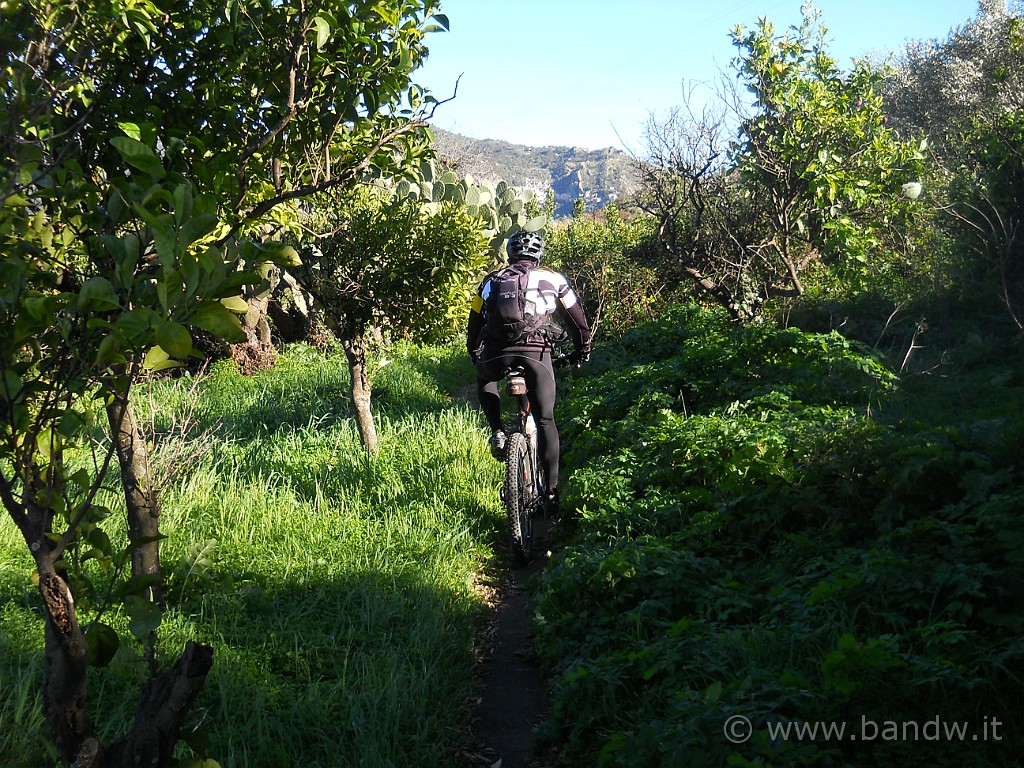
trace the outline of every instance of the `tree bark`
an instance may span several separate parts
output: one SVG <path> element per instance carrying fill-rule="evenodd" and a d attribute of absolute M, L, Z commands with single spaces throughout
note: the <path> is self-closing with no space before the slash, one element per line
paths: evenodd
<path fill-rule="evenodd" d="M 268 306 L 268 316 L 279 337 L 286 342 L 294 342 L 307 340 L 311 331 L 313 320 L 310 303 L 295 277 L 282 270 L 279 282 L 271 294 Z"/>
<path fill-rule="evenodd" d="M 29 503 L 19 510 L 7 492 L 4 505 L 13 507 L 12 514 L 32 554 L 38 576 L 39 590 L 45 612 L 42 708 L 50 736 L 63 763 L 72 768 L 165 768 L 169 765 L 184 719 L 204 685 L 213 660 L 212 647 L 190 643 L 173 667 L 149 679 L 141 690 L 134 725 L 117 743 L 106 749 L 100 741 L 88 711 L 87 683 L 89 663 L 88 640 L 79 620 L 72 591 L 61 565 L 67 541 L 58 542 L 52 534 L 53 511 Z M 160 577 L 158 534 L 159 507 L 150 481 L 146 443 L 129 404 L 127 387 L 108 403 L 107 414 L 113 433 L 113 449 L 119 457 L 128 508 L 130 541 L 140 543 L 132 552 L 133 574 Z M 148 589 L 155 600 L 162 597 L 158 581 Z M 98 475 L 105 474 L 106 462 Z"/>
<path fill-rule="evenodd" d="M 366 365 L 366 335 L 361 333 L 343 339 L 343 347 L 348 361 L 351 383 L 351 395 L 357 426 L 364 449 L 369 453 L 375 455 L 378 451 L 378 440 L 371 408 L 371 397 L 372 391 Z"/>
<path fill-rule="evenodd" d="M 125 736 L 110 748 L 106 768 L 133 768 L 140 766 L 163 768 L 169 764 L 184 720 L 202 689 L 213 663 L 212 647 L 189 641 L 179 658 L 171 668 L 147 681 L 140 695 L 133 726 Z"/>
<path fill-rule="evenodd" d="M 105 749 L 98 739 L 88 711 L 87 676 L 89 661 L 87 640 L 79 621 L 72 592 L 58 564 L 61 553 L 56 543 L 35 526 L 27 524 L 22 529 L 33 556 L 39 578 L 39 589 L 45 610 L 43 712 L 50 735 L 64 764 L 76 768 L 166 768 L 170 763 L 183 721 L 204 685 L 213 661 L 213 648 L 190 642 L 174 666 L 146 682 L 140 694 L 135 721 L 130 731 L 109 749 Z M 125 395 L 114 400 L 108 408 L 108 415 L 115 430 L 115 441 L 132 449 L 124 458 L 133 484 L 126 483 L 126 495 L 150 500 L 155 508 L 155 495 L 148 484 L 148 465 L 142 474 L 144 481 L 136 477 L 135 463 L 146 458 L 144 441 L 141 453 L 133 443 L 142 436 L 131 416 Z M 156 542 L 147 543 L 133 552 L 133 569 L 140 567 L 159 576 L 159 560 L 144 556 L 136 567 L 135 555 L 142 549 L 152 548 L 151 554 L 158 554 Z M 158 516 L 146 513 L 141 516 L 146 531 L 155 530 Z M 139 529 L 130 525 L 130 536 L 135 537 Z"/>
<path fill-rule="evenodd" d="M 272 341 L 270 324 L 268 318 L 268 309 L 273 291 L 280 279 L 280 272 L 274 265 L 267 264 L 262 267 L 270 286 L 259 292 L 252 285 L 243 290 L 249 309 L 241 319 L 242 326 L 248 337 L 246 342 L 230 345 L 231 356 L 242 372 L 248 374 L 272 368 L 277 359 Z"/>
<path fill-rule="evenodd" d="M 101 751 L 87 709 L 86 676 L 88 663 L 86 638 L 79 624 L 70 588 L 55 566 L 53 548 L 43 545 L 34 555 L 39 581 L 39 589 L 46 611 L 44 654 L 43 712 L 52 738 L 64 764 L 93 768 L 102 764 Z"/>
<path fill-rule="evenodd" d="M 156 492 L 152 485 L 148 460 L 148 447 L 141 429 L 136 420 L 129 399 L 129 386 L 122 392 L 117 392 L 107 406 L 107 414 L 115 450 L 119 463 L 122 486 L 125 494 L 129 540 L 132 546 L 131 556 L 132 576 L 152 582 L 140 590 L 141 596 L 163 609 L 165 603 L 162 586 L 159 541 L 159 524 L 160 508 Z M 156 670 L 156 632 L 151 632 L 143 639 L 144 657 L 152 675 Z"/>
<path fill-rule="evenodd" d="M 136 420 L 126 391 L 116 395 L 107 406 L 107 414 L 120 467 L 121 477 L 126 499 L 129 539 L 133 546 L 132 555 L 132 575 L 143 577 L 153 577 L 157 580 L 149 587 L 149 595 L 153 602 L 163 607 L 164 597 L 162 589 L 159 547 L 159 527 L 160 507 L 156 491 L 152 485 L 148 460 L 149 453 L 145 438 Z"/>
<path fill-rule="evenodd" d="M 679 263 L 682 271 L 704 290 L 715 298 L 718 304 L 726 310 L 735 322 L 743 324 L 749 320 L 749 316 L 743 311 L 729 291 L 724 287 L 712 281 L 697 269 L 684 263 L 680 259 Z"/>

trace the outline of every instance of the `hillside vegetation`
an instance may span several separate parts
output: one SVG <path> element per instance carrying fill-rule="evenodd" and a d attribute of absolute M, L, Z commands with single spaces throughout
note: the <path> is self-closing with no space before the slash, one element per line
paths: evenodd
<path fill-rule="evenodd" d="M 534 147 L 496 140 L 466 137 L 434 127 L 435 145 L 439 153 L 461 174 L 469 174 L 479 179 L 504 180 L 513 186 L 533 190 L 542 200 L 551 192 L 554 198 L 554 212 L 557 217 L 565 217 L 572 213 L 579 200 L 590 210 L 597 210 L 614 201 L 628 199 L 638 191 L 639 183 L 632 158 L 624 152 L 615 148 L 591 149 L 557 146 Z"/>

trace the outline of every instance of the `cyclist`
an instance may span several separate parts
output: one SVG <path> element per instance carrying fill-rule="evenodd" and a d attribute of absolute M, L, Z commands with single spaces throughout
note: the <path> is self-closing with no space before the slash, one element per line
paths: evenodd
<path fill-rule="evenodd" d="M 591 340 L 589 324 L 575 292 L 564 275 L 539 264 L 544 252 L 543 237 L 537 232 L 520 231 L 513 234 L 507 244 L 508 264 L 513 265 L 528 261 L 536 265 L 529 273 L 525 295 L 525 314 L 545 320 L 537 330 L 511 342 L 498 339 L 487 330 L 486 305 L 493 281 L 500 270 L 489 274 L 480 285 L 472 304 L 467 323 L 467 349 L 476 366 L 478 400 L 492 433 L 490 448 L 495 458 L 502 459 L 506 438 L 502 424 L 501 403 L 498 385 L 510 366 L 521 365 L 524 369 L 532 412 L 537 423 L 539 460 L 546 480 L 541 503 L 548 514 L 557 514 L 560 442 L 554 415 L 556 389 L 551 356 L 553 338 L 564 338 L 565 332 L 551 320 L 559 318 L 570 336 L 574 349 L 569 361 L 578 364 L 590 358 Z"/>

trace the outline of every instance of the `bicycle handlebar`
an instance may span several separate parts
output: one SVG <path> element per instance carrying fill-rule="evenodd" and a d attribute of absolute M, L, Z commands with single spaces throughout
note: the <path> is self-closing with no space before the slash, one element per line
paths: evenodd
<path fill-rule="evenodd" d="M 581 365 L 589 360 L 589 353 L 583 354 L 574 350 L 573 352 L 560 354 L 552 359 L 552 364 L 554 368 L 558 368 L 567 366 L 571 366 L 578 369 Z"/>

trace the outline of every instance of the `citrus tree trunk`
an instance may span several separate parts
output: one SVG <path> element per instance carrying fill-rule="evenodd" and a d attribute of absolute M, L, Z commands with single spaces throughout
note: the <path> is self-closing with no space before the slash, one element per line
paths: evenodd
<path fill-rule="evenodd" d="M 135 719 L 132 728 L 110 748 L 105 768 L 135 768 L 139 766 L 151 766 L 155 768 L 165 768 L 170 765 L 184 720 L 204 686 L 213 662 L 213 649 L 209 646 L 189 641 L 174 665 L 159 675 L 149 678 L 144 685 L 137 702 Z"/>
<path fill-rule="evenodd" d="M 132 547 L 131 554 L 132 574 L 140 585 L 139 596 L 162 609 L 164 605 L 160 559 L 160 535 L 159 524 L 160 508 L 156 491 L 152 485 L 148 460 L 149 452 L 144 435 L 135 418 L 127 388 L 122 392 L 118 392 L 107 406 L 107 415 L 115 450 L 119 463 L 122 486 L 125 493 L 129 541 Z M 152 631 L 143 639 L 144 657 L 152 673 L 156 671 L 156 632 Z"/>
<path fill-rule="evenodd" d="M 366 364 L 366 333 L 357 333 L 342 340 L 349 368 L 351 384 L 351 395 L 357 426 L 364 449 L 371 454 L 376 454 L 378 450 L 378 439 L 371 409 L 371 397 L 372 391 Z"/>
<path fill-rule="evenodd" d="M 49 732 L 64 764 L 97 768 L 102 765 L 101 749 L 87 710 L 86 676 L 88 664 L 87 643 L 79 622 L 70 588 L 54 564 L 58 556 L 52 543 L 37 542 L 34 558 L 39 581 L 39 589 L 45 607 L 43 709 Z"/>
<path fill-rule="evenodd" d="M 132 768 L 139 766 L 166 768 L 170 763 L 184 719 L 203 687 L 213 662 L 213 649 L 190 641 L 175 664 L 162 674 L 148 679 L 139 697 L 133 726 L 121 739 L 107 749 L 101 745 L 89 716 L 86 683 L 89 663 L 86 636 L 79 622 L 71 589 L 57 565 L 61 553 L 50 538 L 39 537 L 33 551 L 46 615 L 44 657 L 43 712 L 52 738 L 64 764 L 76 768 Z"/>
<path fill-rule="evenodd" d="M 280 280 L 280 272 L 271 264 L 262 265 L 261 271 L 269 283 L 269 288 L 259 291 L 252 286 L 247 286 L 242 293 L 248 305 L 246 313 L 240 318 L 243 329 L 247 336 L 247 341 L 230 345 L 230 354 L 242 373 L 251 374 L 272 368 L 277 360 L 271 336 L 271 329 L 268 317 L 268 309 L 273 291 Z"/>
<path fill-rule="evenodd" d="M 160 508 L 156 491 L 152 486 L 148 458 L 148 447 L 125 392 L 116 396 L 107 406 L 107 414 L 120 467 L 121 478 L 126 500 L 129 537 L 132 544 L 132 575 L 140 577 L 148 577 L 154 581 L 147 588 L 153 602 L 163 606 L 164 600 L 162 591 L 159 546 L 159 526 Z"/>

